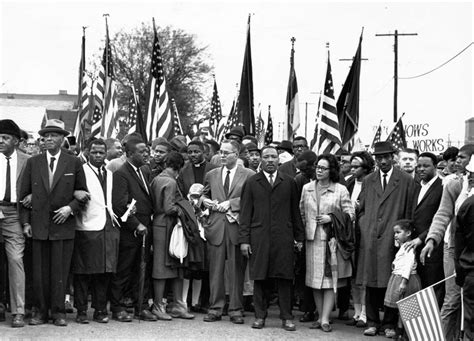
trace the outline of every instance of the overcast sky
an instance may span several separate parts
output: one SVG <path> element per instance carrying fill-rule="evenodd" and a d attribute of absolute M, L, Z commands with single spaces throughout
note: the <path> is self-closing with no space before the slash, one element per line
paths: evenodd
<path fill-rule="evenodd" d="M 385 125 L 393 125 L 393 37 L 375 37 L 376 33 L 418 33 L 418 36 L 399 37 L 399 77 L 416 76 L 432 69 L 447 61 L 473 41 L 472 21 L 473 11 L 472 2 L 420 3 L 397 2 L 247 1 L 101 1 L 0 1 L 1 19 L 1 49 L 0 92 L 21 93 L 56 93 L 60 89 L 66 89 L 70 93 L 77 93 L 77 84 L 82 26 L 87 26 L 87 58 L 99 53 L 105 33 L 103 13 L 109 13 L 109 28 L 111 35 L 123 28 L 134 27 L 143 22 L 151 22 L 152 15 L 160 26 L 171 25 L 196 35 L 198 44 L 208 47 L 209 61 L 214 67 L 224 114 L 227 115 L 236 91 L 235 85 L 240 79 L 245 43 L 247 16 L 252 13 L 251 30 L 255 104 L 256 116 L 259 102 L 266 121 L 267 107 L 271 104 L 275 130 L 283 117 L 289 69 L 290 37 L 295 36 L 295 64 L 298 81 L 302 127 L 299 133 L 304 135 L 305 102 L 308 102 L 308 135 L 312 135 L 318 93 L 322 90 L 326 68 L 326 42 L 330 43 L 331 61 L 337 97 L 349 70 L 350 62 L 338 60 L 352 57 L 355 53 L 361 31 L 364 26 L 362 53 L 368 60 L 362 62 L 360 100 L 360 136 L 366 145 L 371 142 L 375 126 L 382 120 Z M 404 124 L 427 124 L 428 135 L 420 138 L 448 138 L 448 133 L 453 141 L 464 139 L 464 121 L 472 116 L 473 100 L 473 56 L 472 47 L 448 64 L 425 76 L 409 80 L 399 80 L 398 114 L 405 112 Z"/>

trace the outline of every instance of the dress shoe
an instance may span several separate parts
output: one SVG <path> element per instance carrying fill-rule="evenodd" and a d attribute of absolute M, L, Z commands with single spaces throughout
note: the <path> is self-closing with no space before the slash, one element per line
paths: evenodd
<path fill-rule="evenodd" d="M 66 313 L 73 313 L 74 311 L 73 307 L 70 301 L 65 301 L 65 309 Z"/>
<path fill-rule="evenodd" d="M 356 324 L 356 327 L 359 328 L 366 328 L 368 326 L 367 322 L 363 321 L 364 320 L 359 319 Z"/>
<path fill-rule="evenodd" d="M 190 319 L 194 319 L 195 317 L 196 316 L 188 312 L 186 303 L 180 302 L 176 302 L 170 312 L 171 317 L 175 318 Z"/>
<path fill-rule="evenodd" d="M 143 309 L 139 314 L 135 314 L 135 319 L 139 319 L 140 320 L 154 322 L 152 321 L 157 321 L 157 317 L 148 310 L 147 309 Z"/>
<path fill-rule="evenodd" d="M 311 326 L 308 328 L 313 329 L 321 329 L 321 323 L 320 321 L 317 321 L 313 322 Z"/>
<path fill-rule="evenodd" d="M 299 321 L 303 323 L 310 322 L 315 320 L 315 316 L 314 312 L 306 312 L 300 317 Z"/>
<path fill-rule="evenodd" d="M 370 327 L 366 329 L 363 334 L 367 336 L 376 336 L 378 333 L 378 331 L 376 327 Z"/>
<path fill-rule="evenodd" d="M 67 323 L 65 319 L 63 318 L 56 318 L 54 321 L 54 325 L 57 326 L 63 327 L 67 326 Z"/>
<path fill-rule="evenodd" d="M 321 329 L 325 332 L 331 332 L 332 330 L 332 328 L 329 323 L 325 323 L 321 325 Z"/>
<path fill-rule="evenodd" d="M 34 312 L 34 313 L 29 322 L 29 325 L 39 325 L 46 324 L 48 323 L 48 319 L 37 312 Z"/>
<path fill-rule="evenodd" d="M 108 313 L 105 311 L 95 311 L 93 317 L 93 321 L 100 323 L 108 323 L 109 321 Z"/>
<path fill-rule="evenodd" d="M 22 314 L 17 314 L 13 317 L 12 322 L 12 326 L 13 328 L 17 328 L 24 327 L 25 325 L 24 319 L 24 315 Z"/>
<path fill-rule="evenodd" d="M 230 321 L 235 324 L 244 324 L 244 319 L 243 317 L 239 315 L 235 315 L 230 317 Z"/>
<path fill-rule="evenodd" d="M 347 323 L 346 321 L 345 325 L 350 326 L 356 326 L 358 321 L 359 320 L 357 320 L 354 318 L 350 319 Z"/>
<path fill-rule="evenodd" d="M 78 311 L 76 318 L 76 322 L 80 324 L 88 324 L 89 322 L 87 317 L 87 313 L 85 312 L 80 312 Z"/>
<path fill-rule="evenodd" d="M 121 312 L 114 313 L 112 314 L 112 318 L 117 321 L 122 322 L 132 322 L 132 316 L 130 315 L 125 311 L 119 311 Z"/>
<path fill-rule="evenodd" d="M 154 304 L 153 303 L 151 312 L 158 318 L 158 320 L 168 321 L 172 320 L 172 318 L 166 311 L 166 304 L 164 303 L 160 303 L 158 304 Z"/>
<path fill-rule="evenodd" d="M 292 320 L 282 320 L 282 328 L 287 331 L 296 331 L 296 327 Z"/>
<path fill-rule="evenodd" d="M 203 319 L 204 322 L 214 322 L 219 321 L 223 318 L 222 317 L 217 315 L 213 313 L 208 313 Z"/>
<path fill-rule="evenodd" d="M 258 318 L 253 322 L 251 327 L 255 329 L 262 329 L 265 325 L 265 320 L 263 319 Z"/>

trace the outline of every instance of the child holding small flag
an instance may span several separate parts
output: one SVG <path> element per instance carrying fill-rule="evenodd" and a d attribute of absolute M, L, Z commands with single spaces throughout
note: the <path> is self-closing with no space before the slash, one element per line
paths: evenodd
<path fill-rule="evenodd" d="M 395 244 L 399 249 L 392 264 L 392 273 L 388 283 L 384 300 L 385 314 L 391 314 L 398 315 L 397 301 L 418 291 L 421 289 L 421 281 L 416 271 L 417 263 L 415 259 L 415 254 L 413 249 L 407 250 L 405 243 L 414 238 L 415 229 L 413 221 L 406 219 L 395 221 L 393 229 L 394 233 Z M 386 338 L 399 338 L 403 333 L 402 324 L 400 319 L 396 330 L 388 328 L 384 330 Z"/>

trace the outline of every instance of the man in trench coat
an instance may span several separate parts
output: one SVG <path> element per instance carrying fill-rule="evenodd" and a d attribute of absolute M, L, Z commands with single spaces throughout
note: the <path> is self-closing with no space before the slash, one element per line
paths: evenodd
<path fill-rule="evenodd" d="M 242 189 L 239 240 L 243 255 L 250 258 L 250 278 L 254 280 L 254 302 L 256 319 L 251 328 L 260 329 L 264 327 L 269 297 L 272 287 L 272 280 L 275 280 L 278 287 L 278 295 L 282 325 L 285 330 L 292 331 L 296 330 L 291 310 L 291 295 L 292 281 L 294 277 L 294 250 L 295 244 L 301 250 L 304 237 L 304 229 L 299 210 L 299 200 L 295 181 L 287 175 L 277 171 L 278 161 L 278 153 L 274 147 L 263 147 L 262 152 L 262 171 L 249 178 Z"/>
<path fill-rule="evenodd" d="M 395 255 L 393 223 L 400 219 L 410 219 L 412 215 L 415 183 L 411 176 L 393 166 L 393 155 L 395 151 L 390 142 L 380 142 L 375 144 L 373 153 L 375 157 L 378 170 L 370 174 L 363 180 L 360 198 L 360 207 L 358 218 L 361 231 L 361 237 L 356 279 L 356 284 L 366 286 L 366 305 L 368 329 L 364 331 L 365 335 L 372 336 L 377 334 L 380 322 L 378 310 L 383 306 L 385 292 L 392 269 L 391 265 Z M 382 325 L 382 330 L 394 328 L 397 321 L 396 316 L 386 311 Z"/>

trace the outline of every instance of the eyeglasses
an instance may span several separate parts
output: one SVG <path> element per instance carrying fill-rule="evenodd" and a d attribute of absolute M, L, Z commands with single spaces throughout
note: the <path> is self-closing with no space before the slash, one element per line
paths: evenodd
<path fill-rule="evenodd" d="M 220 150 L 219 153 L 220 154 L 226 156 L 231 155 L 229 154 L 234 154 L 235 152 L 224 151 Z"/>
<path fill-rule="evenodd" d="M 329 170 L 331 168 L 320 166 L 316 166 L 315 168 L 316 170 L 325 171 Z"/>
<path fill-rule="evenodd" d="M 292 147 L 294 148 L 292 149 L 305 149 L 309 147 L 306 145 L 296 145 Z"/>
<path fill-rule="evenodd" d="M 350 168 L 352 169 L 356 169 L 362 167 L 361 165 L 351 165 Z"/>

